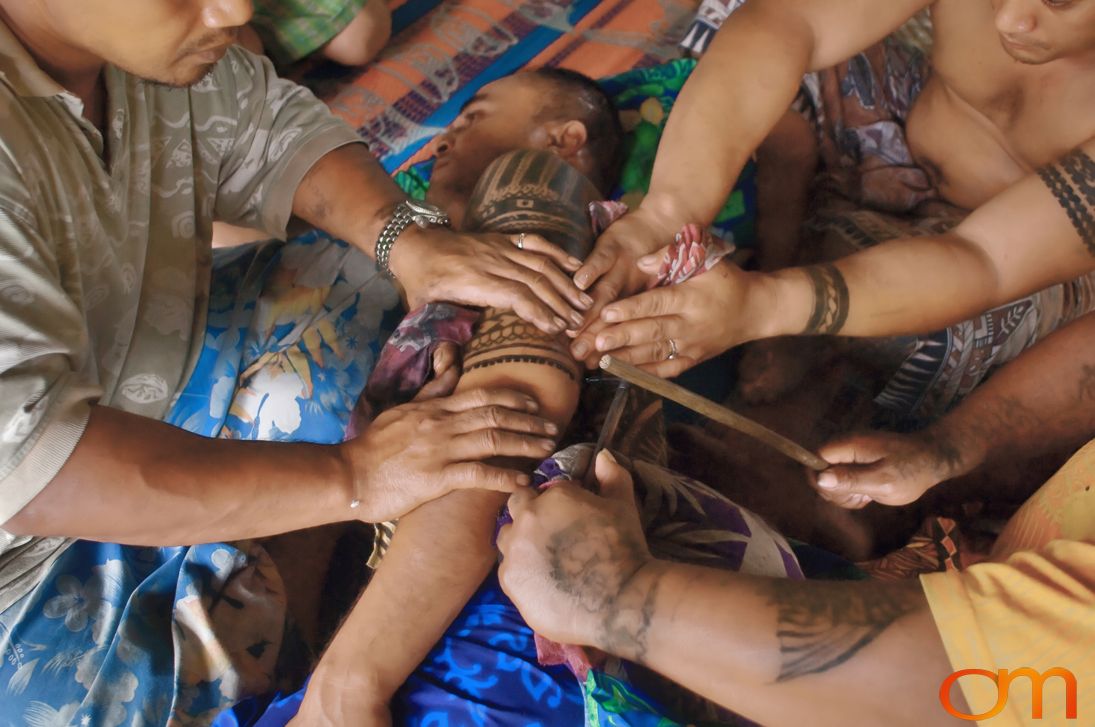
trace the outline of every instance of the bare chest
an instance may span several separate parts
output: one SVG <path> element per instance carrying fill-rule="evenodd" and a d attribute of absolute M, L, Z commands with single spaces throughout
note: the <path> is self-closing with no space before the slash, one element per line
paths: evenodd
<path fill-rule="evenodd" d="M 937 23 L 937 43 L 932 59 L 933 75 L 913 107 L 908 120 L 908 139 L 913 156 L 934 176 L 941 194 L 952 203 L 968 208 L 977 207 L 1013 183 L 1095 136 L 1095 78 L 1090 74 L 1060 72 L 1060 68 L 1029 66 L 1017 63 L 1003 49 L 989 21 L 984 33 L 963 33 L 959 40 L 944 33 L 948 25 Z"/>

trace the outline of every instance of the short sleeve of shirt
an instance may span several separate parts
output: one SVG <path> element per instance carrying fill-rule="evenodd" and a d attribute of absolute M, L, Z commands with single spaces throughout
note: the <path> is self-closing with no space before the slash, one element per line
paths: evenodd
<path fill-rule="evenodd" d="M 1092 680 L 1095 673 L 1095 545 L 1094 541 L 1054 540 L 1040 550 L 1018 552 L 1002 563 L 980 563 L 960 572 L 950 571 L 920 577 L 953 670 L 981 669 L 994 673 L 1027 667 L 1041 674 L 1058 667 L 1071 671 L 1080 685 L 1076 691 L 1078 715 L 1095 715 L 1095 691 Z M 1034 695 L 1030 678 L 1017 678 L 1010 682 L 1006 704 L 998 715 L 982 722 L 997 727 L 1010 727 L 1031 724 Z M 986 676 L 968 675 L 958 680 L 972 714 L 985 714 L 995 707 L 999 695 L 997 684 Z M 1065 720 L 1066 694 L 1064 679 L 1056 676 L 1045 681 L 1042 691 L 1044 721 L 1038 724 L 1080 724 Z"/>
<path fill-rule="evenodd" d="M 76 375 L 85 362 L 88 346 L 84 320 L 78 307 L 64 291 L 59 277 L 65 274 L 35 228 L 27 207 L 0 191 L 0 524 L 11 518 L 49 483 L 74 449 L 86 425 L 92 403 L 101 395 L 101 389 Z M 12 189 L 11 176 L 4 186 Z"/>
<path fill-rule="evenodd" d="M 234 94 L 225 94 L 205 83 L 198 84 L 191 91 L 195 128 L 200 130 L 233 118 L 236 130 L 229 149 L 223 150 L 214 214 L 216 219 L 262 230 L 274 236 L 283 237 L 292 211 L 292 203 L 300 182 L 315 163 L 330 151 L 347 144 L 362 142 L 354 130 L 337 118 L 306 87 L 278 78 L 269 60 L 234 47 L 210 81 L 214 87 L 234 87 Z M 225 101 L 234 102 L 232 108 L 223 108 Z"/>

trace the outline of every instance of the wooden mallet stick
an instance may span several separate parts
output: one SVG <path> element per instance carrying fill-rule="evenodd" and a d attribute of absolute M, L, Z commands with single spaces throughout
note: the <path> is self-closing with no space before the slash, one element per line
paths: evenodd
<path fill-rule="evenodd" d="M 606 354 L 600 361 L 599 365 L 601 369 L 634 385 L 676 402 L 706 417 L 754 438 L 786 455 L 807 467 L 819 472 L 828 468 L 830 464 L 812 452 L 766 427 L 671 382 L 655 376 Z"/>

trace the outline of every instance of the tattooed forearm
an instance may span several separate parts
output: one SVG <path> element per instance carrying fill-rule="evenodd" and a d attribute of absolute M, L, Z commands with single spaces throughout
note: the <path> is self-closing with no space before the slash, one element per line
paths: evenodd
<path fill-rule="evenodd" d="M 1039 170 L 1038 175 L 1049 188 L 1058 202 L 1064 209 L 1086 248 L 1091 255 L 1095 256 L 1095 162 L 1083 149 L 1076 149 L 1055 163 Z"/>
<path fill-rule="evenodd" d="M 824 264 L 804 268 L 814 288 L 814 308 L 803 334 L 836 334 L 842 329 L 847 318 L 849 307 L 849 292 L 843 276 L 836 267 L 830 264 Z"/>
<path fill-rule="evenodd" d="M 777 681 L 782 682 L 806 675 L 825 672 L 847 661 L 873 641 L 900 617 L 926 607 L 926 600 L 918 583 L 838 582 L 806 582 L 774 579 L 766 583 L 771 604 L 778 608 L 778 634 L 781 654 L 781 669 Z"/>
<path fill-rule="evenodd" d="M 554 243 L 573 256 L 583 260 L 589 253 L 594 241 L 588 214 L 589 203 L 602 197 L 591 182 L 577 170 L 552 153 L 544 151 L 523 150 L 504 155 L 491 164 L 479 181 L 470 198 L 465 225 L 469 231 L 489 231 L 509 233 L 536 233 Z"/>
<path fill-rule="evenodd" d="M 579 521 L 554 534 L 548 546 L 548 552 L 552 569 L 551 577 L 562 592 L 574 597 L 579 607 L 601 620 L 601 631 L 596 640 L 607 652 L 642 663 L 647 650 L 647 636 L 652 620 L 660 577 L 642 586 L 638 582 L 637 576 L 649 557 L 644 544 L 624 539 L 611 522 L 599 519 L 593 522 Z"/>

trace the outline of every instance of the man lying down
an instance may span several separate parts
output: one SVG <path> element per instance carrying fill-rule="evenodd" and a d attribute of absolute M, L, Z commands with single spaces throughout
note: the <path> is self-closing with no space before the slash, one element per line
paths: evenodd
<path fill-rule="evenodd" d="M 276 701 L 256 722 L 260 725 L 365 724 L 404 724 L 581 725 L 588 709 L 594 721 L 610 701 L 617 718 L 633 724 L 662 715 L 714 715 L 709 705 L 688 702 L 684 694 L 625 665 L 604 663 L 558 645 L 538 644 L 546 662 L 567 662 L 571 667 L 540 664 L 532 634 L 499 588 L 493 570 L 498 558 L 492 540 L 505 494 L 474 491 L 449 494 L 402 517 L 379 568 L 321 660 L 304 691 Z M 595 239 L 588 208 L 612 186 L 620 157 L 621 131 L 612 105 L 595 83 L 569 71 L 539 70 L 505 78 L 484 87 L 438 139 L 427 202 L 442 205 L 462 230 L 537 233 L 581 260 Z M 435 382 L 452 379 L 458 396 L 466 389 L 504 387 L 529 395 L 554 428 L 541 458 L 510 459 L 504 464 L 531 470 L 539 459 L 535 483 L 583 474 L 590 448 L 573 446 L 547 458 L 568 427 L 578 405 L 584 371 L 568 352 L 568 338 L 539 331 L 507 311 L 489 308 L 462 339 L 462 370 L 443 346 L 435 351 Z M 656 550 L 676 559 L 770 575 L 802 577 L 786 542 L 756 518 L 702 486 L 652 463 L 635 460 L 633 467 L 646 497 L 646 524 Z M 388 347 L 428 351 L 424 341 L 452 338 L 457 318 L 439 327 L 436 309 L 411 313 Z M 256 705 L 250 702 L 221 717 L 220 725 L 252 723 Z M 634 442 L 651 436 L 634 422 L 623 440 Z M 372 380 L 389 374 L 384 353 Z M 515 245 L 544 244 L 517 234 Z M 672 522 L 672 534 L 657 533 Z"/>

